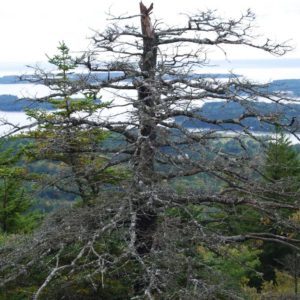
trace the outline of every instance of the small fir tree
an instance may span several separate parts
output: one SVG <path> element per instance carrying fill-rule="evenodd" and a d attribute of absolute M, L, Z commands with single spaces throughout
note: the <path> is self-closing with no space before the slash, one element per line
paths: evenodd
<path fill-rule="evenodd" d="M 56 67 L 56 71 L 50 75 L 47 84 L 50 89 L 56 92 L 57 97 L 50 97 L 43 100 L 53 104 L 55 111 L 29 110 L 28 114 L 39 122 L 38 129 L 30 134 L 34 139 L 36 145 L 33 156 L 38 159 L 48 159 L 59 163 L 61 172 L 55 178 L 52 176 L 45 176 L 47 183 L 53 185 L 61 191 L 77 195 L 82 201 L 84 205 L 90 205 L 96 199 L 100 192 L 103 185 L 110 185 L 118 182 L 126 176 L 125 172 L 120 166 L 117 170 L 110 166 L 104 167 L 109 158 L 100 151 L 100 144 L 109 136 L 109 132 L 101 129 L 77 124 L 74 127 L 72 116 L 79 114 L 85 114 L 87 119 L 98 110 L 106 107 L 109 103 L 104 103 L 97 99 L 95 92 L 87 92 L 83 95 L 76 95 L 77 90 L 80 89 L 80 85 L 82 78 L 74 72 L 78 66 L 76 60 L 69 53 L 69 49 L 63 41 L 58 46 L 59 53 L 53 57 L 49 58 L 49 62 Z M 84 78 L 84 80 L 93 80 L 93 79 Z"/>
<path fill-rule="evenodd" d="M 294 179 L 298 178 L 300 174 L 300 161 L 297 152 L 293 148 L 289 139 L 281 132 L 277 130 L 274 142 L 269 143 L 268 148 L 266 153 L 266 157 L 264 175 L 268 181 Z M 292 188 L 289 185 L 288 189 Z"/>

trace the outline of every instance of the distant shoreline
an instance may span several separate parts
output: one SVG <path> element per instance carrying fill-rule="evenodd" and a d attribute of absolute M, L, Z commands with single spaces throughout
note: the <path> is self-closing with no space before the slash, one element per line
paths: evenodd
<path fill-rule="evenodd" d="M 250 59 L 232 59 L 230 57 L 222 59 L 210 59 L 210 65 L 231 65 L 235 67 L 241 67 L 245 66 L 249 67 L 253 66 L 254 68 L 263 67 L 261 68 L 270 67 L 281 67 L 300 68 L 300 57 L 293 57 L 287 58 L 289 57 L 268 58 Z M 16 62 L 8 61 L 10 62 L 4 61 L 0 61 L 0 68 L 3 72 L 8 71 L 8 72 L 15 71 L 28 71 L 31 69 L 27 66 L 38 66 L 45 69 L 50 69 L 48 68 L 54 67 L 46 61 L 29 61 L 25 62 L 21 61 Z"/>

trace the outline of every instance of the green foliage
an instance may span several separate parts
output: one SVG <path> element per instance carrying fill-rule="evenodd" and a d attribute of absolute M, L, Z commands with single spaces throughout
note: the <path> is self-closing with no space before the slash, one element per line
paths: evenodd
<path fill-rule="evenodd" d="M 56 67 L 56 71 L 52 77 L 46 80 L 46 84 L 48 85 L 60 95 L 58 98 L 51 98 L 47 100 L 57 109 L 51 112 L 39 110 L 28 110 L 27 114 L 37 120 L 39 124 L 37 129 L 26 136 L 34 140 L 34 146 L 26 153 L 34 160 L 41 160 L 56 161 L 59 168 L 60 175 L 54 174 L 45 174 L 41 180 L 44 184 L 56 186 L 55 188 L 66 193 L 72 193 L 81 199 L 84 205 L 89 205 L 93 203 L 99 194 L 102 186 L 109 185 L 114 185 L 128 177 L 128 173 L 122 166 L 117 168 L 110 166 L 104 167 L 108 161 L 109 157 L 101 152 L 101 143 L 109 137 L 110 133 L 96 127 L 90 126 L 82 126 L 79 124 L 74 124 L 74 114 L 83 114 L 86 116 L 90 116 L 99 109 L 105 108 L 108 104 L 100 102 L 93 90 L 86 92 L 80 99 L 76 93 L 77 89 L 83 82 L 77 75 L 72 73 L 77 67 L 77 59 L 72 57 L 68 48 L 64 42 L 61 42 L 58 48 L 59 53 L 53 57 L 49 58 L 49 62 Z"/>
<path fill-rule="evenodd" d="M 279 128 L 277 128 L 274 141 L 270 142 L 267 148 L 265 162 L 262 173 L 264 174 L 263 184 L 265 192 L 261 195 L 270 201 L 279 201 L 285 203 L 294 203 L 297 199 L 300 186 L 299 182 L 300 176 L 300 160 L 297 152 L 293 147 L 289 140 Z M 263 279 L 270 282 L 277 283 L 276 273 L 276 269 L 282 270 L 284 257 L 288 254 L 292 252 L 291 248 L 285 245 L 275 245 L 269 242 L 264 242 L 259 246 L 262 251 L 260 255 L 261 266 L 257 270 L 263 273 Z M 282 226 L 271 220 L 266 216 L 257 220 L 254 227 L 257 232 L 261 232 L 265 231 L 275 234 L 282 235 Z M 286 218 L 291 218 L 292 214 L 290 210 L 287 209 L 279 211 L 278 214 Z M 262 279 L 253 279 L 253 284 L 257 287 L 261 288 L 263 284 Z M 287 234 L 295 236 L 295 235 L 292 231 Z"/>
<path fill-rule="evenodd" d="M 261 251 L 249 246 L 245 245 L 232 246 L 230 245 L 225 245 L 219 247 L 217 251 L 212 251 L 200 245 L 198 248 L 199 255 L 205 264 L 217 270 L 226 277 L 226 284 L 227 288 L 235 289 L 237 290 L 249 281 L 249 277 L 256 273 L 255 269 L 260 265 L 260 262 L 258 256 Z"/>
<path fill-rule="evenodd" d="M 24 167 L 17 165 L 23 152 L 22 149 L 16 151 L 10 148 L 0 151 L 0 220 L 1 230 L 8 233 L 25 232 L 31 231 L 36 225 L 41 216 L 37 211 L 32 211 L 31 209 L 34 203 L 28 194 L 24 180 L 29 179 L 28 170 Z"/>
<path fill-rule="evenodd" d="M 104 299 L 113 299 L 117 300 L 130 299 L 134 295 L 133 288 L 133 282 L 142 274 L 139 265 L 133 261 L 129 262 L 122 258 L 125 243 L 122 232 L 123 231 L 104 234 L 93 244 L 93 251 L 89 250 L 75 263 L 80 267 L 71 272 L 69 268 L 61 272 L 54 278 L 41 295 L 40 299 L 47 299 L 51 300 L 60 299 L 78 300 L 85 299 L 89 300 Z M 49 235 L 52 245 L 51 251 L 48 251 L 46 256 L 43 256 L 36 260 L 34 265 L 26 272 L 15 281 L 10 283 L 5 290 L 0 290 L 0 299 L 6 300 L 15 299 L 32 299 L 33 294 L 44 281 L 49 274 L 49 270 L 56 265 L 56 257 L 59 256 L 59 265 L 70 264 L 79 254 L 86 241 L 79 240 L 77 236 L 78 232 L 69 231 L 73 242 L 65 245 L 60 249 L 62 244 L 58 245 L 55 234 L 61 234 L 49 228 L 53 233 Z M 98 224 L 94 221 L 86 227 L 86 223 L 92 222 L 88 215 L 86 220 L 80 220 L 82 224 L 85 224 L 84 234 L 91 237 L 91 232 L 87 232 L 86 229 L 95 229 Z M 7 247 L 19 247 L 16 239 L 10 238 L 6 240 Z M 100 264 L 96 259 L 95 252 L 103 257 L 103 270 Z M 110 268 L 110 264 L 115 258 L 118 262 L 116 268 Z M 22 263 L 32 259 L 29 253 L 29 257 L 23 258 Z M 76 209 L 78 213 L 85 209 Z M 132 277 L 126 277 L 129 272 Z M 77 227 L 82 229 L 82 225 Z M 61 221 L 59 217 L 57 222 Z"/>
<path fill-rule="evenodd" d="M 37 130 L 27 135 L 36 142 L 26 151 L 31 160 L 54 161 L 54 171 L 44 176 L 36 175 L 30 177 L 66 193 L 74 193 L 83 204 L 51 215 L 33 237 L 10 244 L 6 237 L 1 238 L 0 265 L 0 281 L 5 282 L 7 289 L 0 292 L 0 298 L 21 299 L 29 296 L 40 287 L 40 299 L 158 299 L 235 299 L 244 285 L 257 275 L 256 270 L 260 268 L 263 255 L 277 256 L 270 250 L 251 242 L 235 247 L 229 242 L 249 240 L 255 235 L 242 236 L 250 231 L 276 232 L 280 227 L 272 227 L 268 218 L 272 208 L 258 200 L 269 198 L 292 202 L 295 198 L 292 193 L 298 191 L 298 171 L 297 158 L 288 147 L 269 146 L 264 174 L 266 187 L 260 196 L 255 190 L 258 180 L 246 182 L 255 176 L 252 166 L 253 151 L 247 151 L 247 142 L 237 136 L 221 140 L 211 132 L 194 133 L 180 127 L 177 118 L 187 116 L 206 124 L 208 129 L 241 129 L 246 133 L 252 122 L 246 122 L 250 115 L 257 125 L 272 118 L 259 113 L 266 105 L 252 101 L 264 95 L 259 87 L 230 76 L 228 82 L 204 76 L 190 76 L 198 63 L 202 65 L 203 61 L 196 59 L 198 52 L 176 53 L 169 57 L 168 53 L 159 53 L 165 58 L 162 63 L 157 63 L 157 50 L 160 45 L 171 43 L 179 50 L 177 41 L 199 43 L 199 34 L 206 30 L 198 26 L 204 22 L 217 37 L 211 44 L 230 43 L 233 36 L 239 43 L 257 47 L 275 54 L 288 49 L 268 42 L 261 46 L 254 45 L 247 34 L 253 15 L 250 10 L 238 20 L 220 21 L 210 12 L 190 17 L 189 27 L 169 30 L 145 36 L 145 26 L 153 6 L 148 9 L 141 4 L 143 35 L 137 34 L 136 27 L 126 26 L 124 30 L 111 25 L 105 33 L 95 37 L 96 49 L 114 52 L 116 60 L 97 70 L 108 70 L 108 78 L 99 85 L 89 74 L 76 75 L 77 62 L 64 42 L 59 43 L 59 53 L 48 60 L 56 69 L 52 75 L 41 72 L 39 79 L 53 91 L 53 95 L 45 98 L 56 110 L 51 112 L 40 110 L 28 110 L 27 114 L 37 120 Z M 97 96 L 101 87 L 136 90 L 137 101 L 130 101 L 134 109 L 132 122 L 107 123 L 103 126 L 122 133 L 127 144 L 115 155 L 103 150 L 103 142 L 110 136 L 109 132 L 99 129 L 103 124 L 91 121 L 96 111 L 107 108 L 107 103 L 101 103 Z M 0 170 L 0 195 L 3 202 L 2 214 L 3 231 L 14 230 L 22 224 L 22 218 L 31 206 L 21 182 L 27 175 L 27 170 L 8 161 Z M 117 40 L 124 34 L 144 40 L 135 44 L 141 61 L 130 61 L 137 53 L 128 54 Z M 193 99 L 203 100 L 207 96 L 226 100 L 216 106 L 195 109 Z M 131 176 L 121 162 L 130 160 L 135 178 L 126 186 L 119 182 Z M 178 181 L 174 180 L 171 188 L 166 180 L 160 185 L 160 178 L 182 177 L 197 173 L 203 173 Z M 95 59 L 85 52 L 81 62 L 91 71 Z M 290 193 L 287 200 L 271 187 L 275 181 L 280 183 L 275 188 Z M 232 120 L 220 117 L 222 106 L 229 108 Z M 123 74 L 117 79 L 109 75 L 113 70 Z M 188 39 L 190 29 L 196 34 Z M 173 195 L 173 186 L 179 193 Z M 280 145 L 287 141 L 278 139 Z M 273 99 L 266 93 L 265 98 Z M 172 118 L 175 123 L 167 123 Z M 183 132 L 175 137 L 177 131 Z M 159 148 L 164 148 L 166 155 Z"/>
<path fill-rule="evenodd" d="M 58 74 L 66 79 L 66 76 L 67 72 L 71 70 L 76 68 L 76 64 L 75 60 L 71 57 L 69 53 L 69 49 L 66 45 L 64 41 L 63 41 L 59 43 L 58 49 L 60 53 L 60 54 L 53 56 L 52 58 L 48 57 L 49 59 L 49 63 L 50 63 L 58 67 L 59 71 L 61 71 L 62 72 Z"/>
<path fill-rule="evenodd" d="M 275 141 L 268 144 L 268 148 L 266 153 L 265 170 L 264 174 L 268 180 L 277 180 L 291 178 L 298 178 L 300 175 L 300 161 L 298 157 L 298 153 L 293 149 L 290 141 L 282 132 L 278 132 L 275 137 Z"/>
<path fill-rule="evenodd" d="M 295 295 L 293 279 L 288 273 L 275 270 L 276 285 L 271 281 L 265 281 L 262 286 L 260 292 L 253 288 L 249 288 L 248 286 L 244 286 L 244 290 L 248 296 L 252 300 L 270 299 L 274 300 L 291 299 L 295 299 L 295 300 L 299 299 L 299 295 Z M 298 291 L 300 288 L 300 283 L 298 283 Z"/>

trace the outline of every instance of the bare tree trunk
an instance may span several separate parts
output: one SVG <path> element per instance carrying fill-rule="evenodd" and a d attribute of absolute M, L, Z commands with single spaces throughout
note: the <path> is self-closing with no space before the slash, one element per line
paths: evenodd
<path fill-rule="evenodd" d="M 155 149 L 156 129 L 157 124 L 154 117 L 155 101 L 156 95 L 154 87 L 156 63 L 157 59 L 157 47 L 155 33 L 150 20 L 150 13 L 153 8 L 152 4 L 148 9 L 140 2 L 141 20 L 141 24 L 143 36 L 143 53 L 140 64 L 141 70 L 143 74 L 143 78 L 138 89 L 138 108 L 140 125 L 139 132 L 140 134 L 135 159 L 136 183 L 139 184 L 151 185 L 153 178 Z"/>
<path fill-rule="evenodd" d="M 151 187 L 155 179 L 154 172 L 154 165 L 156 137 L 156 132 L 157 124 L 155 120 L 155 107 L 157 96 L 155 88 L 155 77 L 157 57 L 157 45 L 155 33 L 151 23 L 150 14 L 153 8 L 153 4 L 147 9 L 141 1 L 140 5 L 141 19 L 141 27 L 143 35 L 143 53 L 140 64 L 141 70 L 143 74 L 143 78 L 138 89 L 138 115 L 140 123 L 138 145 L 134 158 L 135 168 L 135 183 L 140 192 L 145 188 Z M 157 215 L 154 208 L 149 205 L 150 199 L 144 197 L 140 197 L 136 209 L 137 214 L 136 231 L 136 249 L 138 254 L 142 256 L 150 252 L 153 242 L 153 238 L 156 228 Z"/>

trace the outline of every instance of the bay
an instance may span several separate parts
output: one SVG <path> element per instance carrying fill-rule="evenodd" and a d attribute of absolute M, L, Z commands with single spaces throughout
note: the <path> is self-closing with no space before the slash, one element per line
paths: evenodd
<path fill-rule="evenodd" d="M 99 120 L 129 121 L 130 117 L 130 114 L 134 108 L 132 107 L 131 103 L 135 96 L 134 91 L 126 94 L 124 91 L 117 91 L 116 93 L 103 89 L 101 93 L 103 101 L 113 101 L 112 106 L 116 106 L 110 110 L 106 109 L 99 111 L 92 117 Z M 279 68 L 269 66 L 264 68 L 254 67 L 236 67 L 232 72 L 236 74 L 242 75 L 247 78 L 261 83 L 268 82 L 272 80 L 283 79 L 300 79 L 300 66 L 284 68 L 284 65 Z M 49 88 L 39 84 L 34 84 L 22 83 L 20 84 L 0 84 L 0 95 L 13 95 L 19 98 L 30 98 L 43 97 L 49 94 Z M 0 111 L 0 135 L 4 135 L 12 129 L 12 127 L 4 123 L 10 123 L 19 126 L 23 126 L 33 121 L 23 112 L 10 112 Z M 227 73 L 229 70 L 218 66 L 216 67 L 202 69 L 204 74 L 211 73 Z M 8 72 L 0 72 L 0 76 L 19 74 L 19 72 L 15 73 L 11 70 Z M 292 143 L 300 143 L 294 136 L 290 136 Z M 266 135 L 267 133 L 262 132 L 260 133 L 255 133 L 255 135 Z M 201 106 L 206 102 L 203 100 Z"/>
<path fill-rule="evenodd" d="M 25 84 L 0 84 L 0 95 L 13 95 L 18 97 L 19 98 L 28 98 L 43 97 L 49 94 L 50 90 L 46 86 L 39 84 L 29 84 L 23 83 Z"/>

